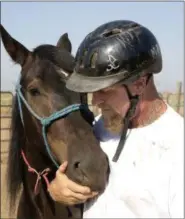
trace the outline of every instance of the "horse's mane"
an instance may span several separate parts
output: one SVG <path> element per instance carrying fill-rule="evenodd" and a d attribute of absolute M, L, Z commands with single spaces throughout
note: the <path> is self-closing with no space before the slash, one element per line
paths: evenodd
<path fill-rule="evenodd" d="M 9 147 L 8 161 L 7 180 L 8 194 L 10 201 L 10 208 L 13 212 L 15 205 L 16 199 L 21 188 L 21 185 L 23 177 L 23 165 L 21 157 L 21 147 L 24 141 L 25 141 L 23 125 L 22 124 L 20 116 L 18 109 L 18 103 L 17 98 L 15 95 L 13 99 L 12 110 L 11 131 L 11 137 Z"/>

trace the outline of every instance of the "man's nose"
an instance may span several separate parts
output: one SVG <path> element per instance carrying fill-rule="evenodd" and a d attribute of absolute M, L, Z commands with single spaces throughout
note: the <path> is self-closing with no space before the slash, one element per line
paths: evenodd
<path fill-rule="evenodd" d="M 101 94 L 99 93 L 101 92 L 96 91 L 98 92 L 93 92 L 92 95 L 92 105 L 98 105 L 104 102 Z"/>

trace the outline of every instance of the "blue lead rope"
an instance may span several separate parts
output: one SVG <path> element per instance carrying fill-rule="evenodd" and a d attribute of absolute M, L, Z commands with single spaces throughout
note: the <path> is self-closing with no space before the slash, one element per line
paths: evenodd
<path fill-rule="evenodd" d="M 42 126 L 42 134 L 45 146 L 48 154 L 53 162 L 58 169 L 59 167 L 59 166 L 53 156 L 49 145 L 47 140 L 46 131 L 46 127 L 51 124 L 52 121 L 56 120 L 65 116 L 75 111 L 79 110 L 83 108 L 86 108 L 86 106 L 82 104 L 75 104 L 68 106 L 63 109 L 59 111 L 55 112 L 48 117 L 41 117 L 37 115 L 29 105 L 25 98 L 24 97 L 21 91 L 21 88 L 20 81 L 19 81 L 16 87 L 16 93 L 18 101 L 18 106 L 22 123 L 24 124 L 23 114 L 21 100 L 25 105 L 30 113 L 37 119 L 39 120 Z"/>

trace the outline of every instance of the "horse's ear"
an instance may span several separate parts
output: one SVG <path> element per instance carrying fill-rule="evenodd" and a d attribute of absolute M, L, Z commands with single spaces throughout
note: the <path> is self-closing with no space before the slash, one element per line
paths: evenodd
<path fill-rule="evenodd" d="M 2 40 L 2 41 L 7 52 L 15 63 L 19 64 L 23 67 L 28 57 L 31 52 L 20 43 L 18 41 L 11 37 L 11 35 L 6 31 L 4 27 L 0 24 L 0 32 Z"/>
<path fill-rule="evenodd" d="M 72 45 L 68 37 L 68 33 L 64 33 L 66 34 L 63 34 L 60 38 L 57 43 L 57 47 L 58 47 L 67 51 L 71 53 L 72 49 Z"/>

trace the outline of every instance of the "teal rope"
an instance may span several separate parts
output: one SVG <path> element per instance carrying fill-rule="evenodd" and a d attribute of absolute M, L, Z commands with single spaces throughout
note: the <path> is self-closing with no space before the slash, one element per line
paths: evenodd
<path fill-rule="evenodd" d="M 42 126 L 42 133 L 44 142 L 47 152 L 49 155 L 52 161 L 58 169 L 59 167 L 53 156 L 49 145 L 47 140 L 46 131 L 46 127 L 53 121 L 63 117 L 67 115 L 68 114 L 81 109 L 83 108 L 87 109 L 87 106 L 86 106 L 82 104 L 75 104 L 68 106 L 63 109 L 59 111 L 55 112 L 48 117 L 41 117 L 37 115 L 29 105 L 22 93 L 21 90 L 20 80 L 19 80 L 16 87 L 16 91 L 18 103 L 18 106 L 22 123 L 24 127 L 24 123 L 23 114 L 21 100 L 24 103 L 28 110 L 35 118 L 39 120 Z"/>
<path fill-rule="evenodd" d="M 57 168 L 58 170 L 59 166 L 57 162 L 56 162 L 52 154 L 47 140 L 46 131 L 46 126 L 43 125 L 42 127 L 42 131 L 43 137 L 47 152 L 49 155 L 52 161 L 55 165 Z"/>
<path fill-rule="evenodd" d="M 74 104 L 72 105 L 71 105 L 61 110 L 54 113 L 48 117 L 44 118 L 41 119 L 41 123 L 43 126 L 47 126 L 48 125 L 53 121 L 66 115 L 72 112 L 80 109 L 81 108 L 81 104 Z"/>

